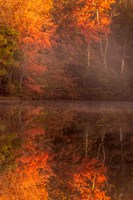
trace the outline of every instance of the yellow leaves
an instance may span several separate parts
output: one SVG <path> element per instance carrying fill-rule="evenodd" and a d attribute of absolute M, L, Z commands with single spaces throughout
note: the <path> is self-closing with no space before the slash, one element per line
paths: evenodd
<path fill-rule="evenodd" d="M 0 4 L 2 9 L 2 11 L 0 14 L 1 22 L 12 26 L 14 28 L 18 30 L 21 34 L 21 38 L 30 37 L 36 39 L 36 36 L 41 32 L 44 36 L 48 29 L 50 29 L 54 31 L 53 26 L 52 28 L 53 24 L 51 18 L 50 12 L 52 8 L 53 2 L 52 0 L 37 0 L 39 1 L 33 0 L 23 0 L 25 1 L 19 0 L 9 0 L 2 2 L 4 1 L 0 0 Z M 49 34 L 50 34 L 53 32 L 51 31 Z"/>
<path fill-rule="evenodd" d="M 47 162 L 48 162 L 49 157 L 47 153 L 44 153 L 40 155 L 34 155 L 27 157 L 22 157 L 18 159 L 18 167 L 15 169 L 6 171 L 5 174 L 1 175 L 0 179 L 0 183 L 1 193 L 0 200 L 14 200 L 12 199 L 19 200 L 38 200 L 43 199 L 47 200 L 48 198 L 48 193 L 46 189 L 46 185 L 50 176 L 52 175 L 50 167 Z M 40 169 L 44 171 L 40 174 Z"/>
<path fill-rule="evenodd" d="M 102 17 L 101 19 L 101 23 L 103 27 L 104 27 L 108 26 L 111 21 L 110 19 L 106 17 Z"/>
<path fill-rule="evenodd" d="M 8 0 L 6 1 L 0 0 L 1 11 L 0 16 L 1 22 L 11 25 L 14 28 L 18 30 L 21 34 L 23 39 L 28 37 L 35 38 L 33 39 L 40 41 L 38 40 L 44 41 L 45 44 L 49 46 L 50 37 L 47 37 L 51 35 L 52 35 L 55 29 L 55 28 L 51 14 L 51 10 L 52 10 L 54 5 L 61 16 L 61 17 L 55 20 L 67 21 L 66 17 L 69 18 L 69 16 L 65 14 L 64 9 L 67 4 L 72 6 L 69 1 L 63 1 L 55 2 L 52 0 L 16 0 Z M 90 33 L 92 29 L 92 26 L 96 33 L 98 30 L 97 9 L 99 13 L 100 26 L 102 27 L 107 26 L 110 24 L 109 16 L 109 12 L 111 8 L 111 4 L 115 2 L 115 0 L 83 0 L 79 0 L 77 4 L 76 9 L 71 13 L 74 17 L 77 24 L 77 25 L 83 29 L 88 29 Z M 61 24 L 64 25 L 64 23 Z"/>
<path fill-rule="evenodd" d="M 87 38 L 93 39 L 91 40 L 97 41 L 98 36 L 100 40 L 100 34 L 108 34 L 109 32 L 109 27 L 111 20 L 110 18 L 111 4 L 115 2 L 115 0 L 108 0 L 110 1 L 104 0 L 94 0 L 92 1 L 88 0 L 86 1 L 82 0 L 74 12 L 75 20 L 79 28 L 84 32 L 86 40 L 88 41 L 89 39 Z"/>

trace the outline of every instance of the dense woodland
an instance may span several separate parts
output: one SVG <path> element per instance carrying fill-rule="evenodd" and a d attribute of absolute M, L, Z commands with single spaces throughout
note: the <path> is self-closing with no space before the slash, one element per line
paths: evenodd
<path fill-rule="evenodd" d="M 132 57 L 133 47 L 133 0 L 54 0 L 5 0 L 7 1 L 0 0 L 0 95 L 3 96 L 37 99 L 41 98 L 46 99 L 64 99 L 115 100 L 133 100 L 133 82 L 132 78 L 133 74 L 133 61 Z"/>

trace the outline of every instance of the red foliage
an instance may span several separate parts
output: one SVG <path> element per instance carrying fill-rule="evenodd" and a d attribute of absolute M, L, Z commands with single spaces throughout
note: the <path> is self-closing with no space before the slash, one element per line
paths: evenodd
<path fill-rule="evenodd" d="M 74 11 L 73 13 L 75 18 L 76 24 L 85 37 L 87 42 L 96 41 L 100 40 L 102 36 L 109 34 L 110 32 L 110 28 L 109 26 L 111 22 L 110 12 L 111 10 L 111 4 L 115 2 L 115 0 L 107 0 L 109 1 L 103 0 L 91 0 L 93 1 L 88 0 L 84 1 L 85 0 L 80 0 L 77 7 Z"/>
<path fill-rule="evenodd" d="M 106 197 L 106 193 L 103 189 L 105 184 L 106 178 L 105 174 L 106 170 L 106 169 L 102 163 L 101 163 L 97 160 L 96 159 L 90 160 L 86 158 L 82 160 L 81 164 L 78 168 L 76 172 L 74 174 L 74 178 L 72 183 L 72 187 L 74 191 L 74 196 L 73 194 L 75 200 L 77 199 L 88 200 L 110 200 L 110 199 L 107 195 Z M 78 195 L 75 195 L 76 194 Z"/>

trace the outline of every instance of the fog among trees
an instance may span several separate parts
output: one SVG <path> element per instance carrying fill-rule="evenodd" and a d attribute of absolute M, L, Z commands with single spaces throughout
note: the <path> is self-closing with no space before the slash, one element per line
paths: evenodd
<path fill-rule="evenodd" d="M 133 83 L 132 79 L 133 71 L 132 67 L 133 63 L 132 55 L 133 47 L 133 0 L 91 0 L 93 1 L 85 0 L 37 0 L 39 1 L 31 0 L 8 0 L 6 1 L 0 0 L 0 96 L 18 97 L 25 99 L 73 99 L 104 100 L 133 100 Z"/>

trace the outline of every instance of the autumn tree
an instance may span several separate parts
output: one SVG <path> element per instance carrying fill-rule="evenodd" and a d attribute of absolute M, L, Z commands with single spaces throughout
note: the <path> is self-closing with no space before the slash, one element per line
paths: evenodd
<path fill-rule="evenodd" d="M 36 146 L 35 137 L 38 134 L 39 130 L 34 130 L 34 128 L 31 132 L 27 130 L 28 134 L 25 130 L 23 137 L 23 141 L 21 149 L 18 149 L 20 150 L 16 152 L 16 166 L 8 169 L 4 173 L 0 175 L 1 179 L 0 184 L 1 190 L 0 199 L 4 200 L 13 199 L 19 200 L 32 199 L 38 200 L 43 199 L 48 199 L 48 192 L 47 185 L 51 176 L 53 176 L 53 173 L 51 167 L 49 163 L 50 160 L 49 153 L 44 151 L 36 150 Z"/>
<path fill-rule="evenodd" d="M 37 61 L 39 55 L 39 51 L 37 51 L 41 48 L 45 48 L 51 45 L 51 38 L 50 38 L 54 31 L 54 26 L 52 22 L 52 20 L 50 16 L 50 12 L 52 5 L 52 0 L 46 0 L 45 2 L 41 0 L 39 1 L 32 0 L 26 1 L 22 1 L 14 0 L 16 1 L 9 0 L 4 2 L 0 0 L 1 9 L 2 11 L 0 15 L 1 17 L 0 23 L 3 24 L 10 26 L 19 32 L 19 40 L 18 45 L 24 55 L 23 60 L 21 60 L 20 71 L 21 77 L 20 75 L 19 84 L 21 88 L 24 79 L 27 82 L 28 77 L 30 77 L 31 81 L 28 80 L 32 86 L 32 90 L 36 84 L 35 79 L 37 76 L 37 72 L 38 70 L 38 75 L 43 73 L 44 71 L 44 64 L 43 62 L 43 66 L 41 61 Z M 36 85 L 35 90 L 39 90 L 39 84 L 38 87 Z"/>
<path fill-rule="evenodd" d="M 110 26 L 111 32 L 111 33 L 108 38 L 108 47 L 106 57 L 108 68 L 106 72 L 106 74 L 102 71 L 100 76 L 101 82 L 102 83 L 103 81 L 103 88 L 109 98 L 113 98 L 113 100 L 117 94 L 117 99 L 122 99 L 131 98 L 132 94 L 132 88 L 131 90 L 132 84 L 131 78 L 132 74 L 132 61 L 131 57 L 132 47 L 131 42 L 132 44 L 132 6 L 132 1 L 116 1 L 113 5 L 111 14 L 112 18 Z M 100 58 L 99 57 L 101 56 L 97 56 L 97 62 L 96 66 L 101 65 L 99 62 Z M 96 46 L 95 51 L 97 51 L 97 47 Z"/>
<path fill-rule="evenodd" d="M 100 200 L 110 200 L 110 198 L 105 194 L 107 193 L 103 190 L 106 181 L 106 177 L 105 175 L 106 169 L 103 165 L 103 164 L 99 162 L 100 161 L 94 159 L 89 161 L 90 160 L 86 158 L 82 160 L 81 164 L 78 168 L 76 173 L 74 175 L 73 187 L 76 195 L 73 196 L 74 199 L 91 200 L 95 199 Z"/>
<path fill-rule="evenodd" d="M 65 59 L 61 59 L 60 56 L 59 47 L 51 51 L 51 56 L 49 56 L 53 59 L 50 59 L 47 65 L 46 70 L 44 76 L 44 87 L 43 85 L 44 91 L 44 97 L 50 99 L 73 99 L 77 97 L 78 97 L 78 95 L 76 79 L 67 68 L 66 63 L 70 63 Z M 62 54 L 63 52 L 63 45 L 62 48 Z M 53 63 L 54 60 L 54 65 Z"/>
<path fill-rule="evenodd" d="M 20 199 L 24 200 L 25 199 L 36 199 L 40 200 L 41 198 L 48 199 L 48 193 L 46 188 L 46 184 L 49 178 L 49 167 L 47 163 L 48 157 L 47 153 L 44 155 L 37 156 L 37 154 L 33 159 L 32 155 L 31 157 L 21 157 L 18 161 L 18 167 L 14 170 L 10 170 L 10 169 L 2 175 L 1 174 L 1 179 L 0 183 L 1 187 L 1 194 L 0 199 Z"/>
<path fill-rule="evenodd" d="M 91 1 L 87 0 L 89 1 L 80 0 L 78 4 L 76 9 L 74 12 L 76 24 L 79 28 L 82 34 L 83 34 L 88 45 L 88 66 L 90 66 L 90 45 L 94 40 L 94 42 L 98 42 L 100 43 L 101 55 L 103 58 L 103 63 L 106 69 L 107 65 L 106 60 L 106 56 L 108 45 L 108 35 L 110 32 L 110 28 L 109 26 L 111 22 L 111 14 L 110 16 L 111 8 L 111 4 L 115 2 L 114 0 L 110 0 L 108 1 L 104 0 L 100 0 L 96 1 L 95 0 Z M 106 39 L 105 49 L 104 47 L 103 49 L 103 45 L 101 41 Z"/>
<path fill-rule="evenodd" d="M 98 59 L 101 59 L 100 65 L 104 65 L 104 69 L 107 66 L 106 59 L 107 50 L 108 46 L 108 36 L 110 32 L 111 14 L 111 5 L 114 1 L 81 1 L 76 0 L 72 1 L 69 0 L 65 1 L 61 0 L 59 1 L 54 1 L 54 5 L 52 10 L 52 14 L 54 22 L 57 26 L 55 38 L 57 42 L 57 46 L 54 51 L 53 55 L 56 55 L 57 61 L 56 59 L 57 67 L 55 63 L 55 69 L 56 70 L 52 71 L 53 65 L 51 66 L 48 65 L 48 69 L 46 77 L 47 84 L 46 91 L 53 91 L 53 96 L 57 93 L 64 93 L 62 87 L 65 88 L 65 82 L 59 80 L 61 79 L 57 78 L 57 80 L 50 82 L 51 78 L 53 80 L 57 77 L 56 73 L 60 75 L 59 69 L 65 72 L 63 76 L 65 80 L 66 78 L 65 74 L 68 74 L 67 82 L 70 82 L 69 88 L 74 86 L 73 82 L 76 83 L 74 90 L 78 90 L 79 87 L 82 86 L 82 88 L 86 89 L 86 82 L 92 81 L 91 77 L 92 73 L 88 69 L 88 65 L 90 65 L 90 60 L 95 60 L 97 59 L 95 55 L 91 55 L 94 50 L 93 44 L 96 43 L 100 44 L 98 51 L 101 51 L 102 60 L 99 55 Z M 82 89 L 77 92 L 82 94 Z M 87 54 L 83 52 L 87 52 Z M 61 77 L 61 75 L 57 76 Z"/>
<path fill-rule="evenodd" d="M 3 23 L 10 25 L 18 31 L 19 31 L 21 40 L 20 41 L 21 45 L 22 45 L 24 41 L 26 44 L 26 40 L 29 44 L 30 40 L 33 43 L 39 41 L 37 40 L 41 41 L 41 45 L 42 44 L 50 45 L 49 41 L 50 33 L 53 31 L 49 28 L 54 25 L 53 24 L 50 17 L 50 12 L 52 5 L 52 0 L 46 0 L 45 3 L 41 0 L 37 1 L 33 0 L 23 1 L 14 0 L 16 1 L 10 0 L 3 2 L 2 0 L 0 3 L 2 9 L 1 16 L 2 17 L 3 17 L 0 22 Z"/>
<path fill-rule="evenodd" d="M 19 49 L 17 44 L 18 42 L 18 33 L 12 28 L 8 26 L 4 25 L 1 24 L 0 27 L 0 94 L 4 95 L 11 94 L 9 95 L 17 94 L 19 91 L 18 81 L 19 77 L 19 60 L 21 56 L 21 53 Z"/>
<path fill-rule="evenodd" d="M 76 0 L 72 1 L 68 0 L 66 1 L 61 0 L 57 1 L 53 1 L 53 7 L 51 11 L 51 16 L 52 14 L 53 21 L 57 28 L 56 29 L 54 39 L 56 42 L 56 44 L 48 54 L 47 58 L 48 58 L 47 70 L 45 74 L 45 85 L 44 83 L 45 96 L 48 98 L 70 98 L 72 99 L 77 97 L 78 96 L 76 80 L 72 73 L 71 72 L 67 67 L 70 63 L 75 62 L 76 62 L 77 58 L 75 55 L 76 42 L 75 38 L 74 38 L 76 34 L 75 31 L 76 30 L 73 22 L 72 10 L 74 9 Z"/>
<path fill-rule="evenodd" d="M 117 49 L 118 47 L 121 51 L 120 52 L 121 55 L 117 56 L 122 60 L 120 61 L 121 65 L 119 68 L 120 68 L 120 72 L 123 73 L 127 64 L 131 58 L 130 57 L 130 52 L 129 48 L 131 47 L 131 43 L 133 38 L 132 36 L 132 32 L 133 28 L 132 21 L 133 13 L 132 15 L 133 7 L 133 1 L 120 1 L 118 0 L 115 5 L 114 9 L 114 13 L 112 25 L 112 28 L 115 41 L 117 44 Z"/>

